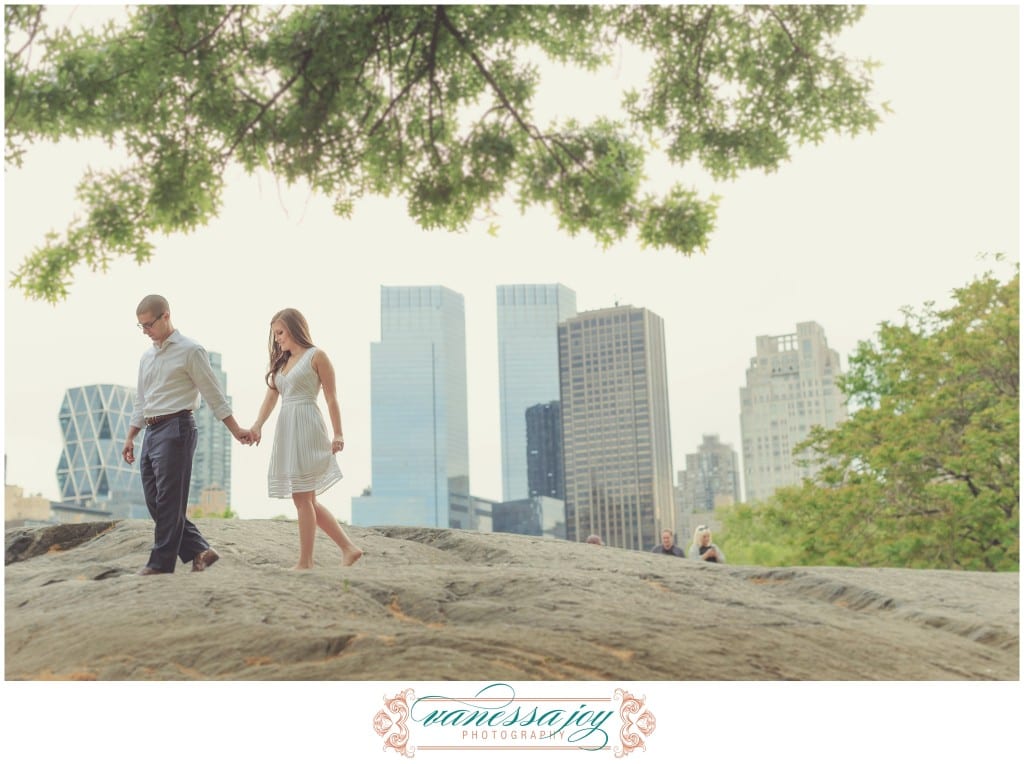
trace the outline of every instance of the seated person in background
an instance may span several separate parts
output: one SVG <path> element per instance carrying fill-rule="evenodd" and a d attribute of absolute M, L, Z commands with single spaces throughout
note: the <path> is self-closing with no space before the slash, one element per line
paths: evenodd
<path fill-rule="evenodd" d="M 656 545 L 651 551 L 657 553 L 672 555 L 679 557 L 685 557 L 684 551 L 673 543 L 674 532 L 669 529 L 664 529 L 661 534 L 661 544 Z"/>
<path fill-rule="evenodd" d="M 725 555 L 716 545 L 712 543 L 712 536 L 710 528 L 705 525 L 701 525 L 696 528 L 692 544 L 689 550 L 689 558 L 692 560 L 721 563 L 725 563 Z"/>
<path fill-rule="evenodd" d="M 603 545 L 602 539 L 599 535 L 595 534 L 590 534 L 586 539 L 586 543 L 590 544 L 599 545 Z"/>

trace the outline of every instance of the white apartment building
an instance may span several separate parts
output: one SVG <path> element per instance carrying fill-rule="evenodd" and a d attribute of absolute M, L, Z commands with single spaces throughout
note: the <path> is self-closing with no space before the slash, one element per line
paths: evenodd
<path fill-rule="evenodd" d="M 792 449 L 808 436 L 813 425 L 831 428 L 846 420 L 848 415 L 844 397 L 835 382 L 841 373 L 839 354 L 827 346 L 824 329 L 815 322 L 797 323 L 796 333 L 776 336 L 757 336 L 756 341 L 757 355 L 752 358 L 746 373 L 746 386 L 740 389 L 745 500 L 754 501 L 769 497 L 779 487 L 801 483 L 803 478 L 812 476 L 814 471 L 797 465 Z"/>

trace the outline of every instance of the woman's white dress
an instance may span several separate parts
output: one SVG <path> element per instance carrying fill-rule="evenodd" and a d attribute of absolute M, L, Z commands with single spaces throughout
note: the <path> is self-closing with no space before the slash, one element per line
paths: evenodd
<path fill-rule="evenodd" d="M 331 441 L 321 412 L 317 404 L 320 380 L 312 366 L 312 359 L 317 348 L 309 347 L 287 373 L 277 372 L 273 381 L 280 394 L 281 408 L 278 416 L 268 473 L 268 491 L 271 498 L 290 498 L 294 492 L 314 491 L 319 494 L 331 487 L 342 478 L 341 470 L 331 449 Z"/>

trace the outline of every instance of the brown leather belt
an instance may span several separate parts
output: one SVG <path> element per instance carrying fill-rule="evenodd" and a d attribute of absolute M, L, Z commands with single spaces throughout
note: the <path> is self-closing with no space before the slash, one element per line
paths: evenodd
<path fill-rule="evenodd" d="M 145 418 L 145 423 L 150 427 L 171 419 L 188 414 L 193 413 L 188 408 L 174 413 Z"/>

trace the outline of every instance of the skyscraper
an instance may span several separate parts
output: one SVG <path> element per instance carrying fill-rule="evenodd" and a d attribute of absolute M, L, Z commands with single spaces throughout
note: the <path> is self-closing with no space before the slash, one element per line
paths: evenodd
<path fill-rule="evenodd" d="M 409 525 L 450 528 L 453 508 L 460 512 L 469 500 L 469 461 L 464 301 L 462 295 L 441 286 L 403 287 L 381 287 L 381 341 L 371 345 L 371 495 L 352 498 L 352 519 L 356 525 Z"/>
<path fill-rule="evenodd" d="M 661 529 L 675 526 L 669 407 L 663 320 L 647 309 L 624 306 L 584 312 L 559 324 L 560 380 L 564 450 L 567 539 L 580 540 L 596 532 L 608 545 L 646 551 L 657 543 Z"/>
<path fill-rule="evenodd" d="M 233 438 L 229 430 L 215 417 L 207 404 L 203 400 L 201 406 L 194 412 L 198 431 L 197 449 L 194 456 L 189 495 L 189 504 L 197 504 L 204 489 L 218 488 L 226 492 L 228 505 L 230 506 L 231 472 L 231 451 Z M 211 367 L 223 390 L 227 390 L 227 377 L 222 368 L 221 354 L 216 352 L 208 352 Z M 231 397 L 227 395 L 227 401 L 231 403 Z"/>
<path fill-rule="evenodd" d="M 757 336 L 756 342 L 757 353 L 746 372 L 746 386 L 740 389 L 744 481 L 746 501 L 768 498 L 778 487 L 797 484 L 814 474 L 812 469 L 798 467 L 793 456 L 793 448 L 807 437 L 812 426 L 832 428 L 848 418 L 844 397 L 835 382 L 841 372 L 839 354 L 828 347 L 823 327 L 814 322 L 797 323 L 796 333 L 776 336 Z"/>
<path fill-rule="evenodd" d="M 138 468 L 123 461 L 121 454 L 135 400 L 135 389 L 111 384 L 99 384 L 67 389 L 58 415 L 64 443 L 56 471 L 58 488 L 62 502 L 87 508 L 108 511 L 115 517 L 145 518 L 149 516 Z"/>
<path fill-rule="evenodd" d="M 505 501 L 530 497 L 528 473 L 526 410 L 537 404 L 546 404 L 559 397 L 558 348 L 558 323 L 576 314 L 576 296 L 574 291 L 560 284 L 522 284 L 497 286 L 497 313 L 502 459 L 502 493 Z"/>
<path fill-rule="evenodd" d="M 721 443 L 718 435 L 704 435 L 695 453 L 687 454 L 685 458 L 686 469 L 679 472 L 679 493 L 678 509 L 684 513 L 696 513 L 713 512 L 716 508 L 740 503 L 740 471 L 738 454 L 730 445 Z"/>

